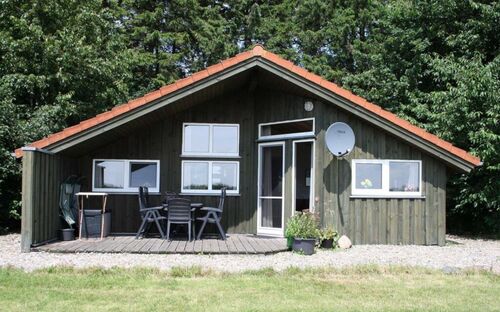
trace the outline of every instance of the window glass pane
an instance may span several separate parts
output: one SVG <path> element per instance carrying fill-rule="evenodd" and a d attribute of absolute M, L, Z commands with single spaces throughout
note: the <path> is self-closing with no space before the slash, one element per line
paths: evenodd
<path fill-rule="evenodd" d="M 279 228 L 283 227 L 282 226 L 282 199 L 261 199 L 261 227 Z"/>
<path fill-rule="evenodd" d="M 215 153 L 227 153 L 238 154 L 238 127 L 234 126 L 213 126 L 212 151 Z"/>
<path fill-rule="evenodd" d="M 262 148 L 262 156 L 261 179 L 261 188 L 260 192 L 261 196 L 282 196 L 283 168 L 283 146 L 267 146 Z"/>
<path fill-rule="evenodd" d="M 364 163 L 356 163 L 356 188 L 361 189 L 382 189 L 382 164 Z"/>
<path fill-rule="evenodd" d="M 278 135 L 290 134 L 308 132 L 313 132 L 313 120 L 304 120 L 302 121 L 286 122 L 275 124 L 262 126 L 261 131 L 261 136 Z"/>
<path fill-rule="evenodd" d="M 183 172 L 183 189 L 190 190 L 208 190 L 208 162 L 190 162 L 188 163 L 184 163 Z"/>
<path fill-rule="evenodd" d="M 95 161 L 95 167 L 94 186 L 97 188 L 123 188 L 124 174 L 124 161 Z"/>
<path fill-rule="evenodd" d="M 220 190 L 223 186 L 227 187 L 227 190 L 237 190 L 238 181 L 237 180 L 237 164 L 231 163 L 216 163 L 214 162 L 212 166 L 212 190 Z"/>
<path fill-rule="evenodd" d="M 405 192 L 419 192 L 419 186 L 420 176 L 419 163 L 413 162 L 389 162 L 389 187 L 390 191 Z"/>
<path fill-rule="evenodd" d="M 145 163 L 141 162 L 137 163 L 130 162 L 130 187 L 134 187 L 145 186 L 151 188 L 156 187 L 157 175 L 157 163 Z"/>
<path fill-rule="evenodd" d="M 184 144 L 184 152 L 195 153 L 209 153 L 209 131 L 210 127 L 207 125 L 186 125 L 184 128 L 184 138 L 183 136 Z"/>

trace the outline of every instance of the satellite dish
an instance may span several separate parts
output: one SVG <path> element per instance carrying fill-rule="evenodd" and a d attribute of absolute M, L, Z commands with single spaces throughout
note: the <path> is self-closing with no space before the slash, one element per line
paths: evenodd
<path fill-rule="evenodd" d="M 354 147 L 355 139 L 354 133 L 351 127 L 345 123 L 341 122 L 336 122 L 329 126 L 326 132 L 325 139 L 327 147 L 332 154 L 338 157 L 344 156 L 348 154 L 352 151 Z"/>

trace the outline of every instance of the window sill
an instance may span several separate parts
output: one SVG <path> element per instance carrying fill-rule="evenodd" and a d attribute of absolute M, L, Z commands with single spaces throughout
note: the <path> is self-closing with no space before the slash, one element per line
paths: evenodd
<path fill-rule="evenodd" d="M 193 193 L 187 192 L 183 192 L 178 195 L 185 196 L 212 196 L 219 197 L 221 193 L 220 192 L 214 193 L 199 193 L 195 192 Z M 229 197 L 238 197 L 241 195 L 238 193 L 227 193 L 226 191 L 226 196 Z"/>
<path fill-rule="evenodd" d="M 424 195 L 351 195 L 350 198 L 357 199 L 424 199 L 427 197 Z"/>

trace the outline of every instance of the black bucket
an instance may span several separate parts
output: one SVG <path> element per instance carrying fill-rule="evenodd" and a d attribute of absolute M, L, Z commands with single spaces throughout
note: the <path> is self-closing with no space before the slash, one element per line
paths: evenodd
<path fill-rule="evenodd" d="M 73 229 L 61 229 L 60 232 L 61 240 L 64 241 L 70 241 L 75 239 L 75 230 Z"/>

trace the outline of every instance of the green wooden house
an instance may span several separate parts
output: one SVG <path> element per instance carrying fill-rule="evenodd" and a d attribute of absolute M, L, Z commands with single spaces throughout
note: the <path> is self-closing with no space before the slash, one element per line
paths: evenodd
<path fill-rule="evenodd" d="M 175 191 L 205 204 L 215 205 L 222 186 L 229 188 L 222 222 L 228 233 L 254 233 L 260 235 L 283 236 L 287 220 L 295 211 L 308 209 L 317 213 L 323 226 L 331 226 L 350 237 L 354 244 L 445 244 L 445 210 L 447 176 L 451 172 L 467 172 L 481 164 L 479 159 L 367 101 L 267 51 L 259 45 L 252 49 L 162 88 L 17 150 L 15 156 L 23 158 L 22 213 L 23 249 L 55 239 L 61 226 L 58 205 L 58 185 L 68 176 L 73 174 L 86 177 L 82 190 L 109 193 L 108 205 L 112 210 L 112 233 L 134 233 L 139 227 L 140 219 L 137 209 L 137 186 L 147 185 L 158 202 L 165 191 Z M 335 158 L 325 146 L 325 132 L 331 124 L 339 121 L 347 123 L 355 133 L 355 147 L 348 156 Z"/>

